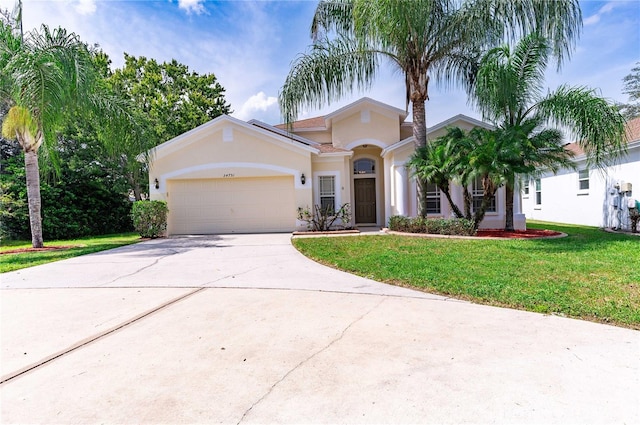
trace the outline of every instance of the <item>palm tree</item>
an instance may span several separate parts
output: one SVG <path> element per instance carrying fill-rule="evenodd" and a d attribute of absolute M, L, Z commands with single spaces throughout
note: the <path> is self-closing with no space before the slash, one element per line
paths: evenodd
<path fill-rule="evenodd" d="M 625 152 L 624 135 L 624 118 L 615 107 L 597 95 L 594 89 L 564 85 L 543 95 L 544 74 L 553 49 L 550 43 L 540 35 L 532 34 L 525 37 L 512 49 L 506 45 L 489 50 L 481 60 L 472 95 L 473 101 L 484 117 L 498 127 L 506 150 L 511 152 L 505 177 L 507 213 L 505 230 L 513 230 L 513 199 L 516 174 L 531 174 L 534 170 L 544 167 L 555 172 L 560 168 L 569 164 L 567 154 L 561 146 L 562 140 L 561 133 L 553 125 L 563 127 L 571 132 L 587 155 L 590 165 L 603 167 Z"/>
<path fill-rule="evenodd" d="M 416 148 L 426 145 L 426 126 L 425 103 L 429 97 L 428 87 L 431 78 L 452 85 L 469 83 L 475 74 L 473 69 L 474 57 L 487 46 L 495 45 L 504 39 L 513 40 L 519 34 L 537 31 L 549 37 L 553 42 L 554 52 L 559 64 L 568 55 L 579 35 L 582 21 L 578 0 L 522 0 L 518 1 L 490 0 L 416 0 L 408 1 L 386 0 L 321 0 L 315 12 L 311 32 L 314 42 L 309 51 L 295 60 L 279 95 L 281 111 L 287 123 L 294 122 L 303 106 L 322 106 L 338 99 L 355 88 L 369 88 L 375 79 L 381 60 L 386 59 L 398 69 L 405 81 L 407 106 L 412 104 L 413 128 Z M 426 196 L 423 183 L 419 181 L 419 214 L 426 215 Z"/>
<path fill-rule="evenodd" d="M 23 38 L 21 32 L 21 22 L 0 22 L 0 77 L 2 98 L 8 100 L 11 107 L 2 124 L 2 135 L 9 139 L 17 139 L 25 155 L 27 194 L 33 248 L 43 247 L 38 153 L 42 150 L 48 161 L 56 165 L 55 145 L 57 131 L 71 111 L 93 109 L 106 106 L 108 99 L 99 96 L 98 89 L 100 81 L 93 65 L 91 55 L 86 45 L 81 42 L 78 36 L 61 28 L 51 30 L 44 24 L 39 31 L 33 30 Z"/>

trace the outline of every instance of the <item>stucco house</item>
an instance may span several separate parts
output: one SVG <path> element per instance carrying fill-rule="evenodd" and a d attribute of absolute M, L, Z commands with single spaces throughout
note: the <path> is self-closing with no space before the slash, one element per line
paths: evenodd
<path fill-rule="evenodd" d="M 566 146 L 576 154 L 573 160 L 576 165 L 577 170 L 565 169 L 561 170 L 555 175 L 550 172 L 544 172 L 540 178 L 524 182 L 522 189 L 522 208 L 527 217 L 532 219 L 556 222 L 577 224 L 625 230 L 630 230 L 629 207 L 635 205 L 635 201 L 640 199 L 640 117 L 627 122 L 627 154 L 614 165 L 602 170 L 588 168 L 585 154 L 575 142 Z"/>
<path fill-rule="evenodd" d="M 297 219 L 297 209 L 322 205 L 351 204 L 353 226 L 384 226 L 392 215 L 416 216 L 417 212 L 416 182 L 405 165 L 414 150 L 411 122 L 406 122 L 407 112 L 368 98 L 363 98 L 325 116 L 295 122 L 290 130 L 283 126 L 272 126 L 255 120 L 247 122 L 223 115 L 154 148 L 149 172 L 150 198 L 168 201 L 168 234 L 198 234 L 264 232 L 287 232 L 304 229 L 306 224 Z M 458 115 L 428 129 L 428 139 L 444 135 L 447 127 L 456 126 L 466 130 L 487 124 L 463 115 Z M 504 226 L 504 191 L 499 189 L 492 206 L 480 228 L 499 228 Z M 451 217 L 446 199 L 436 187 L 429 186 L 429 217 Z M 517 196 L 514 205 L 516 228 L 525 228 L 524 215 L 520 213 L 520 200 Z M 452 190 L 453 199 L 462 205 L 462 191 L 459 187 Z M 481 198 L 481 187 L 477 183 L 472 189 L 477 199 Z"/>

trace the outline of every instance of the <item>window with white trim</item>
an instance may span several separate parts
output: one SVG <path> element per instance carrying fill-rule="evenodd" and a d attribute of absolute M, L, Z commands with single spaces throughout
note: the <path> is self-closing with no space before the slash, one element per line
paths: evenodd
<path fill-rule="evenodd" d="M 319 185 L 320 207 L 323 211 L 328 210 L 329 214 L 333 214 L 335 210 L 336 197 L 335 184 L 335 176 L 331 175 L 325 176 L 319 176 Z"/>
<path fill-rule="evenodd" d="M 541 203 L 541 199 L 542 194 L 541 187 L 541 179 L 535 179 L 535 205 L 540 207 Z"/>
<path fill-rule="evenodd" d="M 426 195 L 427 201 L 426 210 L 427 214 L 441 214 L 441 192 L 439 188 L 434 184 L 427 182 L 426 187 Z"/>
<path fill-rule="evenodd" d="M 588 191 L 589 187 L 589 169 L 578 170 L 578 190 L 581 191 Z"/>
<path fill-rule="evenodd" d="M 473 211 L 477 211 L 481 207 L 483 196 L 484 191 L 481 177 L 477 177 L 472 184 L 472 207 Z M 486 212 L 496 212 L 496 199 L 494 195 L 490 201 L 488 208 L 487 206 Z"/>

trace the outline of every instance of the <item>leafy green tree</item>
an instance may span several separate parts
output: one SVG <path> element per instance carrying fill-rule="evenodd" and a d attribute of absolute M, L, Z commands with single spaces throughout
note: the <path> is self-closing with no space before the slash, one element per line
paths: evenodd
<path fill-rule="evenodd" d="M 632 72 L 623 78 L 624 83 L 623 92 L 629 96 L 629 103 L 621 105 L 621 111 L 627 120 L 630 120 L 640 116 L 640 61 L 636 62 L 636 66 L 632 68 Z"/>
<path fill-rule="evenodd" d="M 398 69 L 405 81 L 407 105 L 412 104 L 413 126 L 416 148 L 426 145 L 426 126 L 425 103 L 429 97 L 428 87 L 432 77 L 444 83 L 468 85 L 475 74 L 473 69 L 474 59 L 484 47 L 495 45 L 503 39 L 514 40 L 519 34 L 537 31 L 553 40 L 553 51 L 560 64 L 573 47 L 581 30 L 582 20 L 578 0 L 559 0 L 555 1 L 535 0 L 506 1 L 502 0 L 416 0 L 408 1 L 386 0 L 320 0 L 314 16 L 311 33 L 314 43 L 308 51 L 295 60 L 279 95 L 279 103 L 286 123 L 294 122 L 302 106 L 320 106 L 338 99 L 355 88 L 367 88 L 374 82 L 381 60 L 387 60 Z M 420 216 L 426 215 L 426 195 L 423 182 L 418 183 Z"/>
<path fill-rule="evenodd" d="M 603 167 L 625 152 L 624 133 L 625 120 L 615 107 L 588 88 L 563 85 L 543 95 L 544 75 L 553 48 L 546 39 L 533 33 L 523 38 L 513 49 L 506 45 L 489 50 L 481 61 L 473 93 L 473 101 L 484 117 L 495 125 L 500 133 L 502 153 L 497 157 L 504 167 L 503 173 L 508 207 L 505 230 L 513 230 L 513 199 L 516 174 L 525 174 L 542 166 L 556 172 L 559 167 L 568 165 L 566 154 L 561 146 L 562 138 L 557 126 L 567 128 L 576 138 L 580 147 L 587 153 L 589 165 Z"/>
<path fill-rule="evenodd" d="M 121 69 L 116 69 L 109 77 L 109 82 L 113 89 L 130 99 L 150 121 L 152 134 L 156 137 L 156 144 L 162 143 L 223 114 L 231 114 L 231 109 L 224 96 L 224 89 L 213 74 L 200 75 L 192 71 L 185 65 L 173 60 L 159 64 L 156 60 L 141 56 L 137 58 L 125 53 L 125 66 Z"/>

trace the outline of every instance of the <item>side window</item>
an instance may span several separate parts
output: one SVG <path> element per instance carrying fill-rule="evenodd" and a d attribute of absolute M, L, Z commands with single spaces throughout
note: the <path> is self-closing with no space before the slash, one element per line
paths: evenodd
<path fill-rule="evenodd" d="M 540 179 L 536 179 L 535 182 L 535 205 L 537 205 L 537 206 L 541 205 L 541 198 L 542 194 L 541 187 L 541 181 Z"/>
<path fill-rule="evenodd" d="M 335 210 L 335 176 L 319 176 L 319 186 L 320 206 L 323 211 L 327 209 L 331 215 Z"/>
<path fill-rule="evenodd" d="M 588 169 L 578 170 L 578 190 L 581 191 L 587 191 L 589 188 L 589 171 Z"/>
<path fill-rule="evenodd" d="M 427 205 L 426 209 L 428 214 L 441 214 L 441 193 L 438 187 L 434 184 L 428 182 L 426 189 Z"/>
<path fill-rule="evenodd" d="M 474 181 L 472 185 L 472 207 L 473 211 L 477 211 L 481 207 L 483 196 L 483 192 L 482 179 L 478 176 Z M 495 196 L 491 198 L 491 202 L 485 212 L 496 212 L 496 201 Z"/>
<path fill-rule="evenodd" d="M 528 198 L 528 197 L 530 193 L 530 180 L 528 179 L 523 182 L 523 197 Z"/>

